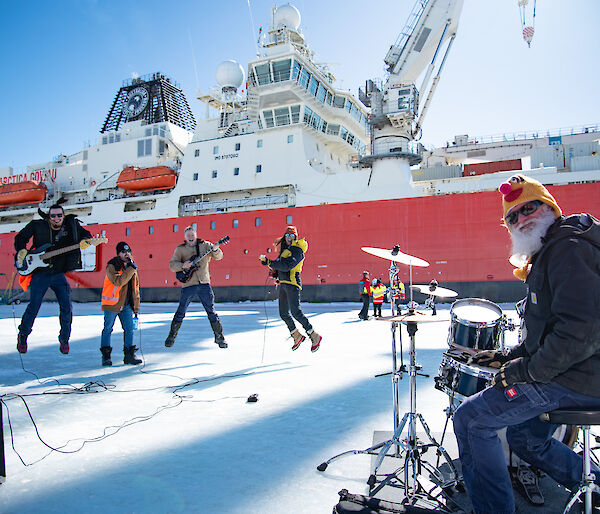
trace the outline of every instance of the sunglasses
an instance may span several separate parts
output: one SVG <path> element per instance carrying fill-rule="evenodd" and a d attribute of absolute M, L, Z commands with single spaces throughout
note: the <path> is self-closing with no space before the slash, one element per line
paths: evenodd
<path fill-rule="evenodd" d="M 49 214 L 49 217 L 52 218 L 62 218 L 63 216 L 63 214 L 59 213 L 61 214 Z"/>
<path fill-rule="evenodd" d="M 518 221 L 519 213 L 526 217 L 532 214 L 537 211 L 542 204 L 542 201 L 536 200 L 527 203 L 520 208 L 509 213 L 505 218 L 508 224 L 513 225 Z"/>

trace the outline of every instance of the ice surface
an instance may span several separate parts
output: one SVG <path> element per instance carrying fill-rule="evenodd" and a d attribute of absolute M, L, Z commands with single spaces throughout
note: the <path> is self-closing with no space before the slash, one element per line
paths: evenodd
<path fill-rule="evenodd" d="M 0 306 L 1 395 L 10 412 L 15 447 L 27 465 L 23 465 L 12 448 L 5 407 L 4 422 L 7 479 L 0 487 L 0 513 L 122 512 L 283 513 L 287 512 L 330 513 L 342 487 L 354 493 L 366 493 L 371 457 L 359 454 L 334 461 L 323 474 L 315 466 L 342 451 L 370 447 L 374 432 L 393 429 L 391 376 L 373 377 L 392 369 L 390 322 L 358 320 L 359 304 L 303 304 L 303 309 L 323 339 L 320 351 L 311 354 L 309 340 L 293 353 L 287 329 L 278 316 L 276 302 L 217 304 L 229 348 L 220 350 L 214 343 L 208 321 L 200 305 L 192 304 L 172 349 L 163 345 L 176 304 L 141 304 L 140 329 L 134 336 L 144 367 L 122 365 L 122 332 L 118 321 L 112 334 L 113 368 L 102 367 L 99 349 L 103 317 L 98 304 L 75 304 L 70 355 L 58 353 L 58 304 L 44 302 L 29 340 L 29 352 L 21 357 L 16 350 L 16 330 L 26 305 Z M 437 438 L 443 429 L 447 396 L 432 387 L 446 345 L 449 322 L 420 324 L 416 335 L 417 361 L 429 377 L 418 377 L 417 406 Z M 40 435 L 46 443 L 67 453 L 50 452 L 39 440 L 22 400 L 12 395 L 24 395 Z M 399 382 L 401 414 L 408 410 L 408 376 Z M 511 305 L 502 305 L 506 315 L 517 319 Z M 403 327 L 404 359 L 407 363 L 407 333 Z M 88 386 L 89 394 L 76 393 L 74 388 L 93 383 Z M 514 344 L 517 332 L 507 332 L 507 344 Z M 250 394 L 258 394 L 258 403 L 246 403 Z M 446 447 L 453 445 L 451 433 Z"/>

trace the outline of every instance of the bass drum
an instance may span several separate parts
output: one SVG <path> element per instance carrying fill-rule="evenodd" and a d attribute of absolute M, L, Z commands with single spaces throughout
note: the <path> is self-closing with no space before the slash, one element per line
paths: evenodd
<path fill-rule="evenodd" d="M 450 310 L 451 321 L 448 339 L 448 346 L 460 346 L 478 350 L 493 350 L 499 348 L 499 340 L 501 332 L 501 322 L 503 314 L 501 308 L 496 304 L 488 300 L 477 298 L 467 298 L 455 301 Z"/>

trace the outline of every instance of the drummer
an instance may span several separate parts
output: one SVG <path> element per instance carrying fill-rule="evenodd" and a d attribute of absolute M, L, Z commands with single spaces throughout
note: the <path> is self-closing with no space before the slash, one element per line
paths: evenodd
<path fill-rule="evenodd" d="M 508 444 L 519 457 L 540 469 L 569 490 L 577 489 L 581 476 L 582 458 L 565 445 L 551 438 L 556 426 L 540 421 L 538 415 L 555 409 L 572 407 L 600 409 L 600 263 L 600 222 L 589 214 L 564 216 L 555 199 L 540 182 L 522 175 L 515 175 L 500 186 L 505 224 L 512 239 L 513 255 L 510 260 L 518 266 L 513 273 L 528 284 L 528 293 L 524 316 L 524 340 L 507 354 L 494 350 L 479 352 L 471 361 L 481 365 L 500 368 L 490 387 L 464 401 L 454 414 L 454 430 L 457 439 L 465 484 L 476 513 L 514 513 L 515 509 L 512 488 L 502 447 L 496 431 L 505 427 Z M 593 464 L 596 481 L 600 485 L 600 469 Z"/>

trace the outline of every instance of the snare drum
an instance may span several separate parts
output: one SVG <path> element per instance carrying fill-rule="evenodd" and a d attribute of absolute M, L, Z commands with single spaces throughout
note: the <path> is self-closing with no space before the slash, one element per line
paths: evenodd
<path fill-rule="evenodd" d="M 435 387 L 460 402 L 467 397 L 471 396 L 483 390 L 490 385 L 493 378 L 498 371 L 497 369 L 461 362 L 454 356 L 448 353 L 444 353 L 437 376 L 435 379 Z"/>
<path fill-rule="evenodd" d="M 467 298 L 455 301 L 450 309 L 451 321 L 448 338 L 448 345 L 452 346 L 453 344 L 478 350 L 493 350 L 498 348 L 501 329 L 502 311 L 499 306 L 488 300 L 477 298 Z"/>

